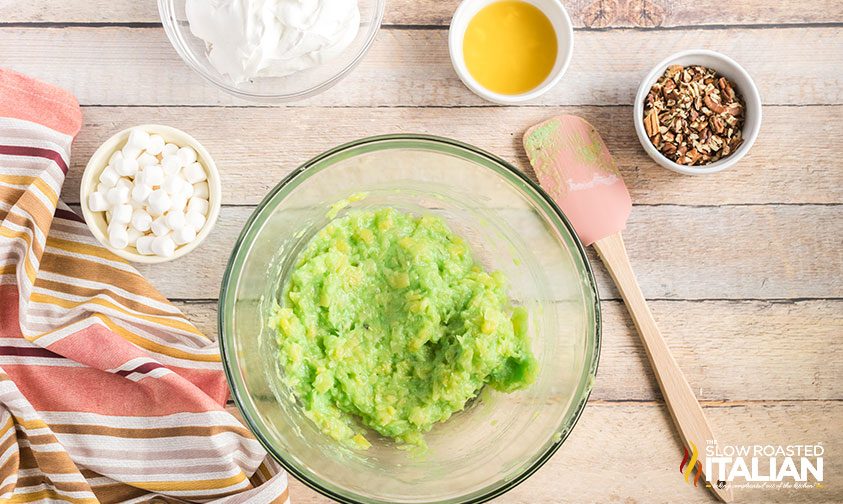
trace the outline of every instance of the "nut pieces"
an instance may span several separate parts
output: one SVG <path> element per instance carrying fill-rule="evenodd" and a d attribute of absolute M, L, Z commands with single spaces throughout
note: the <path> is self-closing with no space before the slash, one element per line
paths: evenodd
<path fill-rule="evenodd" d="M 647 135 L 655 147 L 667 158 L 679 164 L 692 166 L 712 163 L 733 153 L 743 143 L 742 132 L 744 117 L 744 102 L 736 92 L 732 83 L 709 68 L 698 66 L 684 67 L 672 64 L 652 87 L 646 98 L 643 121 Z"/>

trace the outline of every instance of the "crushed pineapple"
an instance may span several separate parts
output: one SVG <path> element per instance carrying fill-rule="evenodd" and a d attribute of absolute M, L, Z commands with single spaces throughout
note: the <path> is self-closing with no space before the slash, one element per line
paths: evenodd
<path fill-rule="evenodd" d="M 364 426 L 406 445 L 424 446 L 423 433 L 463 409 L 467 401 L 476 396 L 484 385 L 507 392 L 524 388 L 534 381 L 537 367 L 527 336 L 527 314 L 522 308 L 512 308 L 506 294 L 506 281 L 502 273 L 487 273 L 471 256 L 465 242 L 434 215 L 418 217 L 389 208 L 351 212 L 322 228 L 304 249 L 285 287 L 281 305 L 275 308 L 273 323 L 278 331 L 279 356 L 285 382 L 302 403 L 305 413 L 324 433 L 354 449 L 368 448 Z"/>

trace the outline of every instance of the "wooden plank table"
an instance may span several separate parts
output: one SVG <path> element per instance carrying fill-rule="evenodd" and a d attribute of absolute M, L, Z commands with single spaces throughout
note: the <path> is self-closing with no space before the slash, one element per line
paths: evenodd
<path fill-rule="evenodd" d="M 363 64 L 337 86 L 319 96 L 285 107 L 256 106 L 235 100 L 206 84 L 180 61 L 161 29 L 154 2 L 123 0 L 5 0 L 0 3 L 0 50 L 2 64 L 70 89 L 84 106 L 85 123 L 76 143 L 64 200 L 77 203 L 79 176 L 94 148 L 114 131 L 147 121 L 169 124 L 191 132 L 210 149 L 222 170 L 225 206 L 212 236 L 196 251 L 180 261 L 141 269 L 163 293 L 175 300 L 204 331 L 215 336 L 215 306 L 221 274 L 237 232 L 263 194 L 302 161 L 340 142 L 386 132 L 423 132 L 453 137 L 495 152 L 530 173 L 519 139 L 527 126 L 560 112 L 584 115 L 599 128 L 619 163 L 636 204 L 625 238 L 643 290 L 671 348 L 724 443 L 763 444 L 822 443 L 826 449 L 824 486 L 806 491 L 737 490 L 742 502 L 843 502 L 843 211 L 843 140 L 843 1 L 823 0 L 794 4 L 772 0 L 567 0 L 576 28 L 574 61 L 560 85 L 531 106 L 506 108 L 490 106 L 464 88 L 451 70 L 447 52 L 447 26 L 457 0 L 389 0 L 383 28 Z M 682 450 L 629 318 L 599 261 L 593 261 L 602 292 L 605 326 L 601 367 L 590 403 L 568 441 L 545 467 L 498 502 L 712 502 L 707 491 L 687 486 L 677 472 Z M 632 128 L 631 103 L 640 79 L 655 63 L 676 50 L 700 47 L 723 51 L 742 63 L 757 81 L 764 104 L 764 122 L 755 148 L 735 169 L 699 178 L 677 175 L 656 166 L 642 151 Z M 314 503 L 328 500 L 292 481 L 294 503 Z"/>

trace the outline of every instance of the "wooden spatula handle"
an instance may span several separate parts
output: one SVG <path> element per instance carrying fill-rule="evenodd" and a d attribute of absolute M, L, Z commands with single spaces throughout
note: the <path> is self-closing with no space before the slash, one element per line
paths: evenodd
<path fill-rule="evenodd" d="M 678 365 L 670 353 L 665 341 L 661 335 L 638 284 L 630 264 L 621 234 L 617 233 L 596 241 L 593 245 L 602 259 L 619 290 L 631 315 L 642 341 L 666 403 L 686 447 L 691 451 L 691 442 L 697 447 L 701 467 L 705 467 L 707 442 L 716 440 L 698 401 Z M 724 502 L 732 502 L 733 496 L 729 484 L 721 489 L 715 484 L 711 484 L 712 491 Z"/>

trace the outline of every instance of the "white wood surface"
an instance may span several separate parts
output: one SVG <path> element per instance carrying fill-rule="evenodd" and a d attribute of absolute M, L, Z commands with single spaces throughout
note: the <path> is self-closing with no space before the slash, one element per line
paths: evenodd
<path fill-rule="evenodd" d="M 491 107 L 466 90 L 451 71 L 446 44 L 447 24 L 458 0 L 388 0 L 385 25 L 362 65 L 336 87 L 315 98 L 285 107 L 258 107 L 230 98 L 205 83 L 181 62 L 161 29 L 153 0 L 0 0 L 0 64 L 69 88 L 84 106 L 85 124 L 76 143 L 64 198 L 75 204 L 82 167 L 98 144 L 118 129 L 144 122 L 163 122 L 190 131 L 213 153 L 223 173 L 225 207 L 215 231 L 200 248 L 182 260 L 142 270 L 161 291 L 174 299 L 203 330 L 215 337 L 216 298 L 223 268 L 240 227 L 264 193 L 300 163 L 335 144 L 368 135 L 392 132 L 421 132 L 453 137 L 486 148 L 529 172 L 519 139 L 526 128 L 551 114 L 576 113 L 595 123 L 617 159 L 636 205 L 624 237 L 632 263 L 662 333 L 720 437 L 728 443 L 822 443 L 826 447 L 824 488 L 798 491 L 735 491 L 738 502 L 843 502 L 843 239 L 843 144 L 840 134 L 843 112 L 843 2 L 833 0 L 798 3 L 764 0 L 564 0 L 576 25 L 574 61 L 560 86 L 538 102 L 525 107 Z M 686 486 L 677 469 L 683 453 L 631 322 L 596 255 L 590 254 L 603 299 L 604 337 L 599 375 L 590 402 L 568 441 L 544 468 L 498 503 L 627 503 L 714 502 L 706 491 Z M 761 133 L 751 153 L 734 170 L 703 177 L 682 177 L 657 167 L 641 150 L 631 124 L 631 103 L 639 81 L 657 61 L 677 50 L 700 47 L 724 51 L 745 66 L 759 86 L 765 106 Z M 327 502 L 298 482 L 291 483 L 294 503 Z"/>
<path fill-rule="evenodd" d="M 89 106 L 84 108 L 85 125 L 74 145 L 73 169 L 63 190 L 66 202 L 78 203 L 78 185 L 84 165 L 102 141 L 115 131 L 140 123 L 159 122 L 187 130 L 209 148 L 222 172 L 226 204 L 256 204 L 275 183 L 304 161 L 336 145 L 366 136 L 395 132 L 425 133 L 457 138 L 494 153 L 532 174 L 520 140 L 527 127 L 553 114 L 567 113 L 585 116 L 599 130 L 620 167 L 636 204 L 706 205 L 780 203 L 832 203 L 843 201 L 839 145 L 833 141 L 843 120 L 843 106 L 802 107 L 766 106 L 761 133 L 755 146 L 737 168 L 711 177 L 679 177 L 653 163 L 640 146 L 631 121 L 631 106 L 517 107 L 346 108 L 342 107 L 270 108 L 177 107 L 109 107 Z M 248 139 L 240 134 L 249 130 Z"/>
<path fill-rule="evenodd" d="M 764 104 L 841 104 L 843 92 L 838 71 L 843 51 L 843 27 L 806 28 L 729 28 L 674 30 L 579 31 L 576 35 L 574 56 L 562 83 L 535 102 L 542 105 L 631 105 L 639 82 L 652 66 L 679 49 L 702 47 L 726 52 L 744 66 L 757 83 Z M 181 62 L 160 27 L 75 26 L 67 28 L 10 26 L 0 29 L 0 51 L 6 65 L 73 89 L 82 104 L 111 105 L 244 105 L 240 101 L 208 85 Z M 452 70 L 447 47 L 447 31 L 443 29 L 382 29 L 363 62 L 340 85 L 292 106 L 485 106 L 489 105 L 464 87 Z M 62 47 L 61 59 L 56 57 L 56 48 Z"/>
<path fill-rule="evenodd" d="M 627 0 L 573 0 L 565 3 L 576 27 L 650 27 L 656 25 L 663 27 L 726 25 L 788 24 L 819 23 L 843 19 L 843 5 L 834 0 L 816 0 L 794 8 L 791 3 L 765 0 L 747 0 L 730 4 L 726 9 L 720 0 L 659 0 L 655 1 Z M 56 2 L 52 0 L 4 0 L 9 12 L 4 12 L 4 19 L 8 22 L 43 23 L 143 23 L 158 24 L 159 19 L 155 1 L 129 1 L 93 0 L 69 2 Z M 406 25 L 447 26 L 459 0 L 420 1 L 416 0 L 389 0 L 383 25 Z"/>

